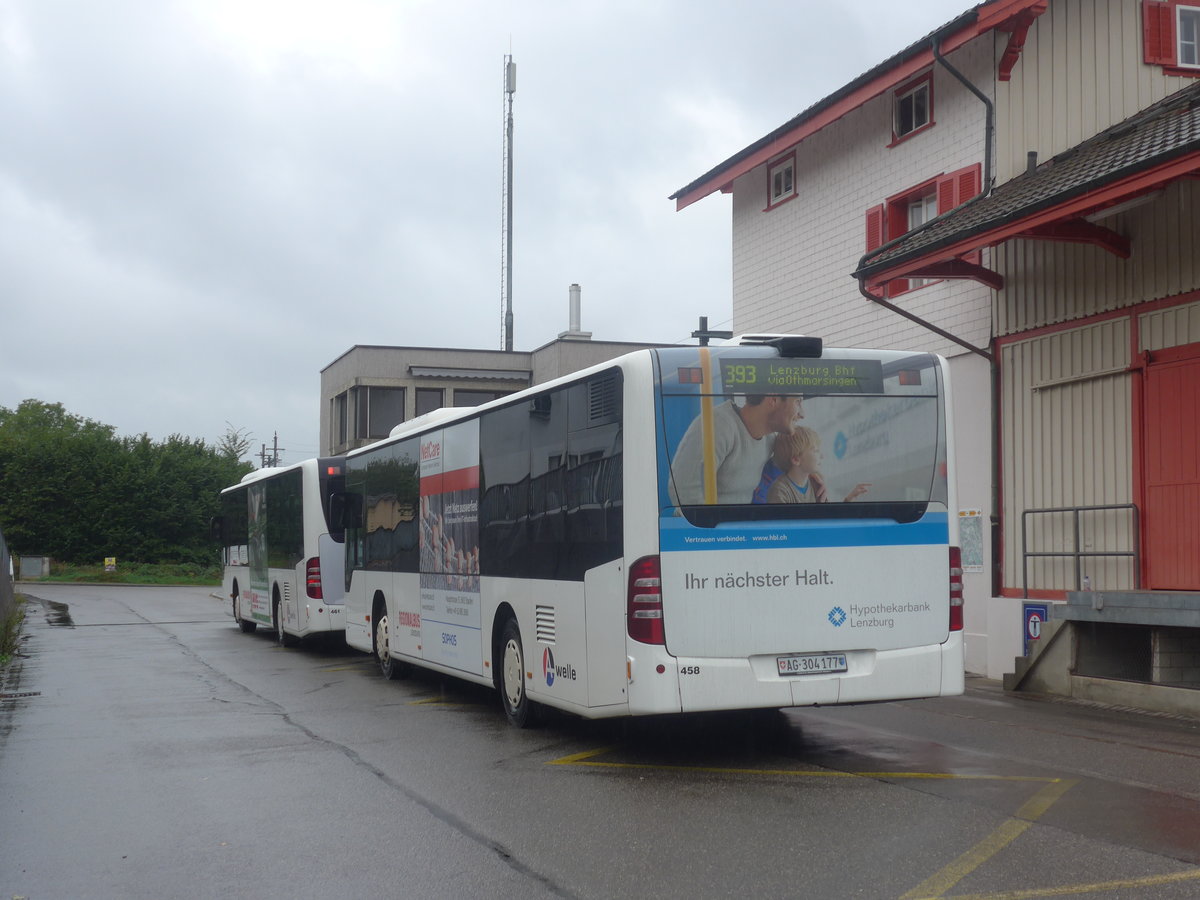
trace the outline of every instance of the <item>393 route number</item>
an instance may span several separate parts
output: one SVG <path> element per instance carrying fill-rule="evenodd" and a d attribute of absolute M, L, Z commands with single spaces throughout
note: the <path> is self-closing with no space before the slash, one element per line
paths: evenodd
<path fill-rule="evenodd" d="M 756 383 L 758 371 L 756 366 L 752 365 L 748 365 L 730 364 L 725 367 L 724 378 L 727 385 L 752 385 Z"/>

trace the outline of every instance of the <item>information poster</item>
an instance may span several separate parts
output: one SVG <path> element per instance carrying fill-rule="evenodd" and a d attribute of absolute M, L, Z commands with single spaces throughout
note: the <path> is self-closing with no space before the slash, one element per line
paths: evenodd
<path fill-rule="evenodd" d="M 975 509 L 968 509 L 959 511 L 959 535 L 961 550 L 962 569 L 966 573 L 982 573 L 984 569 L 983 534 L 983 518 L 981 510 Z"/>

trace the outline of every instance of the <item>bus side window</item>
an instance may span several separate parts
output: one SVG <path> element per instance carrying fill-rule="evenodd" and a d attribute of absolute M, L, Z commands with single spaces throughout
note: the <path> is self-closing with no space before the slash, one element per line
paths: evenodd
<path fill-rule="evenodd" d="M 525 574 L 524 564 L 530 554 L 528 527 L 531 475 L 529 441 L 531 413 L 537 411 L 528 403 L 518 403 L 487 412 L 480 419 L 480 502 L 479 513 L 481 574 L 519 577 Z"/>

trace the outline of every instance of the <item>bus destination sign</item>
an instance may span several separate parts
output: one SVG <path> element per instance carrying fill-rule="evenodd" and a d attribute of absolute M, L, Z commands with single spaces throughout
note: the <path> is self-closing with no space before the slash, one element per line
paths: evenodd
<path fill-rule="evenodd" d="M 752 394 L 883 394 L 882 363 L 878 360 L 848 359 L 815 360 L 811 359 L 744 359 L 721 359 L 721 375 L 725 391 Z"/>

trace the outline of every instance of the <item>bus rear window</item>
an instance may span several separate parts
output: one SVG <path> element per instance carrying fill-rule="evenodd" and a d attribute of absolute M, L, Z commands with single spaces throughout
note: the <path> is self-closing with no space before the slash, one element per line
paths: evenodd
<path fill-rule="evenodd" d="M 919 516 L 931 502 L 946 502 L 945 432 L 940 364 L 934 355 L 832 350 L 820 359 L 782 359 L 769 348 L 732 347 L 665 352 L 660 357 L 660 497 L 662 509 L 679 509 L 697 525 L 740 519 L 851 517 L 886 517 L 908 520 Z"/>

